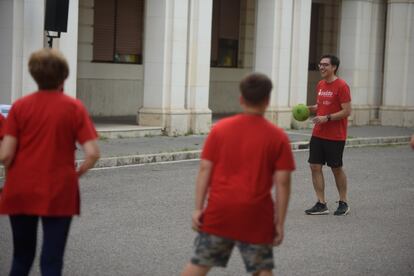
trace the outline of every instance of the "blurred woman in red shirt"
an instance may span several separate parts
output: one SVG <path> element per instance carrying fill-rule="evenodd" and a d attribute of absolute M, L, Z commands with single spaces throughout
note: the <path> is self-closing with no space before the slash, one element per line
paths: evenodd
<path fill-rule="evenodd" d="M 2 195 L 0 199 L 0 214 L 9 215 L 12 229 L 14 250 L 13 259 L 10 275 L 28 275 L 30 271 L 35 255 L 38 219 L 41 218 L 43 230 L 43 243 L 40 263 L 42 275 L 61 275 L 63 266 L 63 256 L 72 216 L 80 213 L 78 178 L 91 168 L 99 158 L 99 150 L 96 142 L 97 134 L 86 110 L 81 102 L 68 96 L 63 93 L 64 82 L 69 75 L 69 68 L 66 60 L 62 54 L 56 50 L 50 49 L 42 49 L 31 54 L 28 65 L 30 73 L 36 82 L 39 90 L 21 98 L 14 103 L 8 115 L 3 131 L 4 137 L 0 151 L 0 160 L 8 171 Z M 76 169 L 75 162 L 75 155 L 76 143 L 80 143 L 85 154 L 85 160 Z"/>

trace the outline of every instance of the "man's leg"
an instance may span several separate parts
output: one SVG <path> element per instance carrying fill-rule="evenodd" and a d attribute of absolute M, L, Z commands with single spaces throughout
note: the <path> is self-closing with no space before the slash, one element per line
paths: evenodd
<path fill-rule="evenodd" d="M 63 274 L 62 273 L 64 252 L 69 231 L 72 217 L 42 217 L 43 233 L 43 243 L 40 263 L 42 275 L 45 276 L 53 275 L 54 276 Z"/>
<path fill-rule="evenodd" d="M 310 140 L 309 149 L 309 156 L 308 163 L 309 161 L 312 177 L 312 181 L 313 185 L 317 198 L 319 202 L 324 204 L 326 203 L 325 198 L 325 185 L 323 173 L 322 168 L 324 163 L 326 163 L 325 156 L 324 140 L 316 137 L 312 136 Z"/>
<path fill-rule="evenodd" d="M 10 216 L 10 221 L 12 230 L 13 238 L 13 244 L 14 248 L 13 255 L 12 267 L 10 272 L 10 276 L 15 276 L 28 275 L 29 273 L 35 257 L 36 246 L 37 232 L 38 217 L 34 216 L 18 215 Z"/>
<path fill-rule="evenodd" d="M 345 145 L 345 141 L 330 141 L 326 143 L 327 160 L 327 164 L 331 169 L 333 173 L 338 191 L 339 195 L 339 200 L 343 202 L 347 202 L 347 181 L 346 176 L 343 169 L 343 154 Z"/>
<path fill-rule="evenodd" d="M 345 202 L 347 202 L 347 179 L 344 171 L 342 167 L 337 167 L 339 168 L 331 168 L 333 173 L 338 191 L 339 195 L 339 200 Z"/>
<path fill-rule="evenodd" d="M 188 263 L 181 274 L 181 276 L 203 276 L 207 275 L 207 274 L 211 268 L 212 267 L 196 265 L 191 263 Z"/>
<path fill-rule="evenodd" d="M 312 180 L 314 189 L 317 197 L 319 201 L 320 202 L 325 204 L 326 203 L 325 198 L 325 185 L 323 173 L 321 164 L 310 164 L 310 168 L 312 173 Z"/>
<path fill-rule="evenodd" d="M 334 213 L 334 215 L 339 216 L 347 215 L 350 209 L 347 203 L 347 179 L 343 169 L 343 163 L 342 159 L 345 145 L 345 141 L 330 141 L 327 145 L 328 150 L 329 154 L 327 157 L 327 165 L 330 166 L 334 176 L 336 185 L 338 190 L 339 196 L 338 208 Z"/>

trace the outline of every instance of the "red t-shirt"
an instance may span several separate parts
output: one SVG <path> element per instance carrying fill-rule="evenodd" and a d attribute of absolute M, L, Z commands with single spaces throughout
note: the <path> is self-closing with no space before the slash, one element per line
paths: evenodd
<path fill-rule="evenodd" d="M 317 116 L 323 116 L 335 113 L 341 110 L 341 104 L 351 102 L 351 96 L 349 87 L 344 80 L 338 78 L 334 82 L 329 83 L 324 80 L 320 81 L 317 86 Z M 338 141 L 345 141 L 347 136 L 347 129 L 348 119 L 344 118 L 340 120 L 329 121 L 325 123 L 317 124 L 314 126 L 312 135 L 320 138 Z"/>
<path fill-rule="evenodd" d="M 0 116 L 0 140 L 3 139 L 4 134 L 3 133 L 3 128 L 5 120 L 5 118 L 1 113 Z"/>
<path fill-rule="evenodd" d="M 202 153 L 202 159 L 213 162 L 213 168 L 210 180 L 208 202 L 203 214 L 201 231 L 235 240 L 257 244 L 267 244 L 272 243 L 274 236 L 274 208 L 271 193 L 273 182 L 272 178 L 275 171 L 280 170 L 286 170 L 291 171 L 295 169 L 294 159 L 288 137 L 282 130 L 273 125 L 261 116 L 241 114 L 222 120 L 216 124 L 206 140 Z"/>
<path fill-rule="evenodd" d="M 12 163 L 8 169 L 3 192 L 0 201 L 0 214 L 22 214 L 46 216 L 71 216 L 80 212 L 80 206 L 78 180 L 75 165 L 75 156 L 76 142 L 81 144 L 97 138 L 97 134 L 85 108 L 80 101 L 72 98 L 60 92 L 39 91 L 17 100 L 13 105 L 8 115 L 4 129 L 4 134 L 16 137 L 18 143 L 15 155 Z"/>

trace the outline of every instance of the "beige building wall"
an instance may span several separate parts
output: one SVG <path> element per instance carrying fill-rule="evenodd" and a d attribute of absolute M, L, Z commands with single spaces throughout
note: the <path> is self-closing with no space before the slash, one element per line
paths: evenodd
<path fill-rule="evenodd" d="M 79 0 L 79 6 L 78 67 L 77 74 L 78 78 L 77 87 L 77 97 L 87 106 L 91 116 L 102 117 L 127 116 L 136 115 L 139 107 L 142 107 L 143 97 L 143 66 L 135 64 L 126 64 L 104 63 L 93 62 L 93 18 L 94 12 L 93 8 L 94 0 Z"/>
<path fill-rule="evenodd" d="M 241 0 L 240 32 L 239 39 L 239 60 L 238 62 L 239 68 L 222 68 L 212 67 L 210 70 L 210 83 L 209 106 L 213 113 L 220 114 L 230 114 L 240 112 L 241 108 L 239 104 L 239 90 L 238 85 L 241 78 L 245 75 L 253 70 L 254 50 L 255 26 L 256 0 Z"/>
<path fill-rule="evenodd" d="M 412 1 L 350 0 L 313 0 L 312 3 L 322 4 L 318 20 L 319 28 L 317 43 L 319 54 L 328 53 L 337 54 L 342 61 L 338 75 L 350 83 L 355 111 L 350 122 L 357 124 L 388 124 L 409 126 L 412 122 L 413 105 L 412 100 L 414 93 L 409 92 L 412 86 L 408 74 L 412 71 L 410 66 L 413 49 L 412 36 Z M 144 90 L 144 65 L 97 63 L 92 61 L 93 37 L 93 0 L 79 0 L 79 32 L 77 82 L 77 97 L 81 99 L 90 110 L 91 115 L 108 117 L 136 115 L 138 110 L 143 106 Z M 255 37 L 257 6 L 260 0 L 241 0 L 241 6 L 238 68 L 226 68 L 210 67 L 208 107 L 214 114 L 226 113 L 228 114 L 240 112 L 238 84 L 242 77 L 255 69 Z M 307 76 L 305 101 L 302 97 L 299 91 L 290 91 L 286 112 L 297 101 L 304 101 L 310 104 L 315 102 L 315 87 L 320 78 L 318 70 L 309 70 Z M 396 82 L 400 92 L 397 96 L 392 90 Z M 298 57 L 292 52 L 293 64 L 302 64 L 294 59 Z M 384 35 L 384 29 L 380 26 L 387 26 L 387 39 Z M 404 65 L 399 67 L 393 64 L 395 60 Z M 306 44 L 306 41 L 298 40 L 298 45 Z M 394 103 L 398 98 L 405 103 Z M 402 31 L 395 32 L 396 25 Z M 297 29 L 292 25 L 293 34 Z M 293 71 L 288 74 L 295 76 Z M 399 38 L 402 43 L 396 43 Z M 288 70 L 295 70 L 294 66 Z M 386 60 L 381 60 L 384 55 Z M 363 36 L 369 36 L 366 40 Z M 399 49 L 404 45 L 405 49 Z"/>

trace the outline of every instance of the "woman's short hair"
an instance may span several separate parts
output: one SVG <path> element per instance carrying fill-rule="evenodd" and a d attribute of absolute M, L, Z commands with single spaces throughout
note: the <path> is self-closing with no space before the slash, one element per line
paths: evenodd
<path fill-rule="evenodd" d="M 265 75 L 261 73 L 251 73 L 242 79 L 239 86 L 242 97 L 251 105 L 259 105 L 269 98 L 272 88 L 272 83 L 270 79 Z"/>
<path fill-rule="evenodd" d="M 39 50 L 32 53 L 29 59 L 28 65 L 30 74 L 38 85 L 39 89 L 49 90 L 58 88 L 65 81 L 69 74 L 69 67 L 67 62 L 65 58 L 61 52 L 55 49 L 44 48 Z"/>

